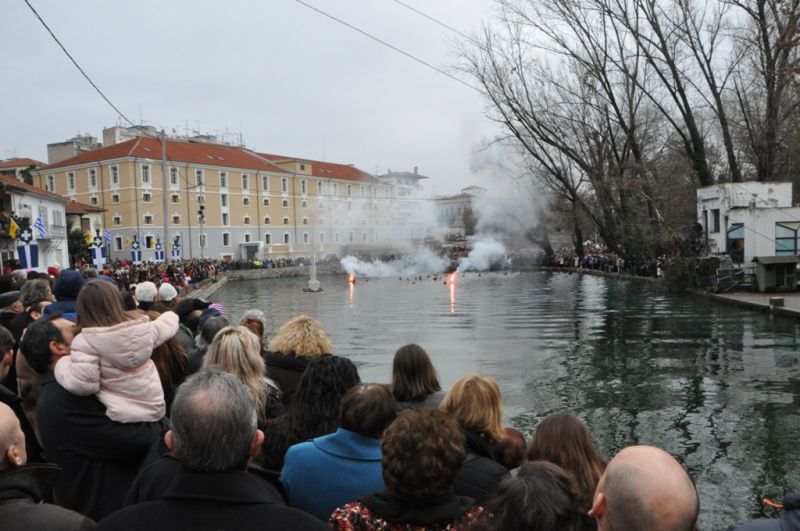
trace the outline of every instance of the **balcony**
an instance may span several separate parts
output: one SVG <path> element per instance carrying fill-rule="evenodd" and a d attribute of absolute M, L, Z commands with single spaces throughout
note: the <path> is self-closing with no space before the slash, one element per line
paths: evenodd
<path fill-rule="evenodd" d="M 54 225 L 52 224 L 47 226 L 47 234 L 46 238 L 38 238 L 41 239 L 67 239 L 67 230 L 66 226 L 60 225 Z"/>

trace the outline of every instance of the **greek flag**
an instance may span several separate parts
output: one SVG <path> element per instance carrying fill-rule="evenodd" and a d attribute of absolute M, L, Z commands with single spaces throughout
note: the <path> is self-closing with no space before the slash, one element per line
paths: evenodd
<path fill-rule="evenodd" d="M 112 242 L 112 236 L 109 230 L 104 228 L 103 233 L 103 238 L 109 246 Z"/>
<path fill-rule="evenodd" d="M 38 216 L 34 223 L 34 227 L 37 231 L 38 235 L 38 238 L 47 238 L 47 233 L 45 223 L 42 216 Z"/>

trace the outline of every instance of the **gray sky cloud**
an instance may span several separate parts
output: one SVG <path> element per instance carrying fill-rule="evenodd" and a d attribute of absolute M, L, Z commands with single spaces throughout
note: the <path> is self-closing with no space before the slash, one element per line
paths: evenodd
<path fill-rule="evenodd" d="M 132 120 L 183 133 L 186 127 L 206 132 L 242 131 L 246 145 L 264 151 L 353 164 L 367 171 L 410 170 L 415 166 L 432 180 L 425 182 L 428 191 L 450 193 L 472 184 L 492 187 L 492 171 L 476 173 L 470 163 L 474 150 L 496 133 L 496 126 L 484 117 L 484 103 L 479 94 L 293 1 L 285 0 L 212 2 L 180 0 L 131 2 L 30 0 L 71 53 L 106 94 Z M 66 140 L 79 131 L 101 136 L 102 127 L 117 123 L 117 115 L 89 86 L 21 0 L 3 3 L 4 31 L 0 33 L 0 99 L 3 103 L 0 136 L 0 157 L 25 156 L 46 160 L 46 143 Z M 438 67 L 449 69 L 455 63 L 454 34 L 390 0 L 307 0 L 314 5 Z M 465 32 L 478 28 L 491 13 L 493 0 L 403 1 Z"/>

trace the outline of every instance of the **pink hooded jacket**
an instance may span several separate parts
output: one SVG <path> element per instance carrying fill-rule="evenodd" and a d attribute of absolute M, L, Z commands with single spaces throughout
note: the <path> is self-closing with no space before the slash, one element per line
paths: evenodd
<path fill-rule="evenodd" d="M 75 395 L 86 396 L 93 394 L 107 407 L 107 417 L 118 422 L 134 422 L 157 421 L 164 416 L 166 409 L 163 391 L 155 364 L 150 358 L 154 348 L 174 336 L 179 328 L 178 315 L 168 310 L 153 322 L 145 316 L 110 327 L 95 327 L 85 328 L 73 339 L 70 356 L 63 356 L 55 365 L 55 377 L 59 384 Z"/>

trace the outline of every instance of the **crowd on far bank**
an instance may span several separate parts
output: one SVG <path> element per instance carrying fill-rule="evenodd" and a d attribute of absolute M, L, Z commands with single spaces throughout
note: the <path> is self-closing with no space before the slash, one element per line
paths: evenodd
<path fill-rule="evenodd" d="M 138 281 L 132 291 L 112 275 L 87 276 L 65 269 L 54 279 L 33 277 L 14 287 L 12 279 L 0 278 L 0 521 L 4 530 L 245 530 L 383 530 L 692 531 L 702 506 L 691 475 L 667 452 L 651 446 L 627 446 L 608 459 L 596 446 L 588 426 L 567 411 L 542 418 L 530 439 L 504 423 L 502 391 L 496 380 L 481 374 L 465 374 L 448 389 L 443 390 L 430 355 L 418 344 L 403 345 L 395 353 L 390 382 L 362 382 L 357 367 L 333 345 L 323 326 L 311 316 L 298 315 L 283 323 L 271 338 L 265 335 L 265 315 L 256 308 L 234 317 L 219 304 L 180 295 L 169 282 Z M 736 525 L 735 531 L 797 529 L 775 521 Z M 784 516 L 795 515 L 790 496 Z"/>
<path fill-rule="evenodd" d="M 627 260 L 612 252 L 604 244 L 591 244 L 585 248 L 585 255 L 577 256 L 574 252 L 564 249 L 550 256 L 543 257 L 542 264 L 549 267 L 568 268 L 591 270 L 609 273 L 616 273 L 655 278 L 662 276 L 664 265 L 668 259 L 665 254 L 648 260 Z"/>

